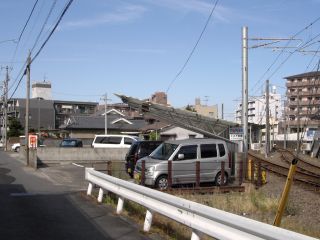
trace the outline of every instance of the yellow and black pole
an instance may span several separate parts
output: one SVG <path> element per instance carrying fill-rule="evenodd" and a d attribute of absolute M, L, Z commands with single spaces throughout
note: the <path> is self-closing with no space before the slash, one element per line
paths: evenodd
<path fill-rule="evenodd" d="M 289 194 L 293 179 L 294 173 L 295 173 L 298 161 L 298 158 L 294 158 L 291 163 L 285 186 L 283 191 L 281 197 L 277 211 L 275 219 L 273 225 L 276 226 L 280 226 L 283 213 L 288 199 Z"/>

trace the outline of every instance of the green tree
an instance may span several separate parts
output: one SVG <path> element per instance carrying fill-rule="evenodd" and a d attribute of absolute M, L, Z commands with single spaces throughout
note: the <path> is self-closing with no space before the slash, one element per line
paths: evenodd
<path fill-rule="evenodd" d="M 188 104 L 185 108 L 185 110 L 193 112 L 197 112 L 196 111 L 192 106 Z"/>
<path fill-rule="evenodd" d="M 9 126 L 8 124 L 9 129 L 8 133 L 8 137 L 17 137 L 21 135 L 23 135 L 23 131 L 24 129 L 20 122 L 20 121 L 13 117 L 11 118 L 9 118 Z"/>

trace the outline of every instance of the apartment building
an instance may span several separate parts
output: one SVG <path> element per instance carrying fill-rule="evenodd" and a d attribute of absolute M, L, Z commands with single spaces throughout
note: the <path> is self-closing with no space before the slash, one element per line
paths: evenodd
<path fill-rule="evenodd" d="M 264 93 L 263 95 L 254 97 L 250 97 L 248 101 L 248 122 L 251 123 L 259 125 L 265 125 L 266 123 L 266 97 Z M 277 127 L 279 122 L 280 121 L 282 117 L 281 106 L 281 94 L 277 93 L 276 87 L 274 86 L 273 85 L 272 90 L 269 94 L 269 121 L 271 125 L 275 125 L 275 127 Z M 235 115 L 235 119 L 237 123 L 241 124 L 242 118 L 242 103 L 239 103 L 237 106 Z"/>
<path fill-rule="evenodd" d="M 297 132 L 298 127 L 300 126 L 300 131 L 310 130 L 315 129 L 319 129 L 320 122 L 319 118 L 320 108 L 320 72 L 309 72 L 301 74 L 285 77 L 287 90 L 286 93 L 287 100 L 285 110 L 285 115 L 287 120 L 286 124 L 291 134 L 292 133 Z"/>

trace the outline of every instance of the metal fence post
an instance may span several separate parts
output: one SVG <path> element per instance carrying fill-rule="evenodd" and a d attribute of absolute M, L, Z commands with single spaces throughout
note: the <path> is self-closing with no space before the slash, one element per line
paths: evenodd
<path fill-rule="evenodd" d="M 226 184 L 224 184 L 225 180 L 225 163 L 223 160 L 221 163 L 221 184 L 220 185 L 222 186 Z"/>
<path fill-rule="evenodd" d="M 200 161 L 196 161 L 196 186 L 197 188 L 200 187 Z"/>
<path fill-rule="evenodd" d="M 172 160 L 168 161 L 168 188 L 171 188 L 172 184 L 172 161 L 170 161 Z"/>
<path fill-rule="evenodd" d="M 112 161 L 108 161 L 107 164 L 107 174 L 111 176 L 112 176 Z"/>
<path fill-rule="evenodd" d="M 250 175 L 251 173 L 251 181 L 253 184 L 255 180 L 254 176 L 255 170 L 255 164 L 253 159 L 251 159 L 250 165 L 251 169 L 249 170 L 251 170 Z"/>
<path fill-rule="evenodd" d="M 140 163 L 142 163 L 141 168 L 142 166 L 141 173 L 141 183 L 140 183 L 143 187 L 145 184 L 145 160 L 141 160 L 143 161 Z"/>
<path fill-rule="evenodd" d="M 261 165 L 261 161 L 258 161 L 258 167 L 257 171 L 258 169 L 257 174 L 258 174 L 257 179 L 257 185 L 258 187 L 262 186 L 262 176 Z"/>

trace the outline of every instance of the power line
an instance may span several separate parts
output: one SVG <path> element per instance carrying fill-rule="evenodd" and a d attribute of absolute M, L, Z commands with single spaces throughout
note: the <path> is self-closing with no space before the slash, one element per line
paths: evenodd
<path fill-rule="evenodd" d="M 65 7 L 57 22 L 44 42 L 41 46 L 37 53 L 34 56 L 31 61 L 31 63 L 36 59 L 43 49 L 44 47 L 47 43 L 51 37 L 61 21 L 63 17 L 72 3 L 73 1 L 74 0 L 69 0 L 68 4 Z"/>
<path fill-rule="evenodd" d="M 38 35 L 33 46 L 31 50 L 32 53 L 37 44 L 44 29 L 48 21 L 48 19 L 49 19 L 56 4 L 57 0 L 54 0 L 52 4 L 48 14 L 44 22 Z"/>
<path fill-rule="evenodd" d="M 189 55 L 187 59 L 180 70 L 179 71 L 170 83 L 166 91 L 167 94 L 172 85 L 176 80 L 182 73 L 190 60 L 198 45 L 200 41 L 201 40 L 204 33 L 211 18 L 219 0 L 216 0 L 215 4 L 214 4 L 209 16 L 199 37 Z"/>
<path fill-rule="evenodd" d="M 19 43 L 20 41 L 22 36 L 26 28 L 26 27 L 28 24 L 31 17 L 38 2 L 38 0 L 36 0 L 31 11 L 27 20 L 19 36 L 18 41 Z"/>
<path fill-rule="evenodd" d="M 43 49 L 44 47 L 47 43 L 53 34 L 56 28 L 57 28 L 63 17 L 72 3 L 73 1 L 74 0 L 69 0 L 69 1 L 66 5 L 57 22 L 44 42 L 41 46 L 37 53 L 35 55 L 30 62 L 30 64 L 36 59 Z M 11 95 L 10 98 L 11 99 L 17 90 L 19 86 L 20 85 L 24 75 L 25 75 L 25 70 L 24 72 L 21 76 L 15 89 Z M 24 67 L 30 67 L 31 66 L 26 66 L 27 64 L 27 62 L 26 61 L 22 69 L 23 71 Z M 19 78 L 19 76 L 22 72 L 21 70 L 20 72 L 18 75 L 18 76 L 15 81 Z"/>

